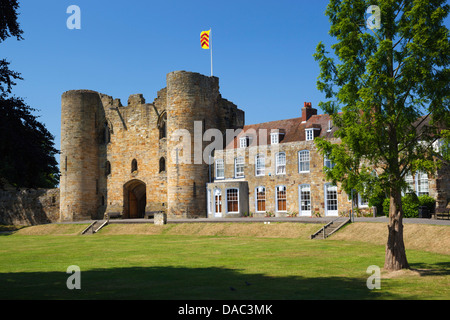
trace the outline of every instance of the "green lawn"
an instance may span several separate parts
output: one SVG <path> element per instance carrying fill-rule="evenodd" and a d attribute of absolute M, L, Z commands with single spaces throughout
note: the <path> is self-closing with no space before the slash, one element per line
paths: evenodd
<path fill-rule="evenodd" d="M 407 255 L 412 268 L 427 270 L 421 276 L 408 274 L 393 278 L 381 279 L 381 290 L 369 290 L 366 286 L 366 268 L 371 265 L 384 266 L 384 246 L 333 240 L 307 240 L 297 239 L 242 237 L 165 235 L 106 235 L 99 234 L 86 236 L 48 236 L 0 235 L 0 299 L 247 299 L 450 299 L 450 256 L 418 251 L 408 251 Z M 66 272 L 69 265 L 78 265 L 81 270 L 81 290 L 67 290 L 66 281 L 69 276 Z"/>

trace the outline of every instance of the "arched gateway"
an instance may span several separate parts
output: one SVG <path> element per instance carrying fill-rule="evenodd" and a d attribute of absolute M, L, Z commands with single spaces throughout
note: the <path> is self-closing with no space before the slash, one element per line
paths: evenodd
<path fill-rule="evenodd" d="M 145 214 L 146 202 L 146 184 L 139 180 L 135 179 L 128 182 L 124 185 L 124 218 L 134 219 L 139 218 L 143 218 Z"/>

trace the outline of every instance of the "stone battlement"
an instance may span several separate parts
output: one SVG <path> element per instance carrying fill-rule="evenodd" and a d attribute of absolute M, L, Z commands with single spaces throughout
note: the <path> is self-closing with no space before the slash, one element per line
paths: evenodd
<path fill-rule="evenodd" d="M 244 126 L 244 112 L 232 103 L 222 98 L 219 91 L 219 78 L 183 71 L 174 71 L 166 75 L 166 87 L 157 92 L 157 96 L 152 103 L 147 103 L 142 94 L 131 94 L 128 99 L 128 105 L 123 107 L 120 100 L 108 95 L 90 90 L 73 90 L 62 93 L 61 134 L 61 145 L 60 220 L 69 221 L 103 217 L 105 213 L 119 213 L 126 218 L 136 218 L 143 217 L 145 212 L 165 210 L 169 217 L 206 217 L 206 200 L 204 187 L 208 181 L 208 166 L 204 164 L 180 164 L 173 160 L 178 151 L 179 141 L 175 134 L 178 129 L 184 129 L 194 135 L 194 121 L 201 121 L 205 129 L 216 128 L 224 132 L 228 128 L 236 129 Z"/>

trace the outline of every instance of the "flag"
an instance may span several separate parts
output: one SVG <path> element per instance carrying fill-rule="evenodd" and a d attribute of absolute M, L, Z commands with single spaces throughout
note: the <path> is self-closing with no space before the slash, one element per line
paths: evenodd
<path fill-rule="evenodd" d="M 202 49 L 210 49 L 209 39 L 211 30 L 207 30 L 209 31 L 202 31 L 200 36 L 200 40 Z"/>

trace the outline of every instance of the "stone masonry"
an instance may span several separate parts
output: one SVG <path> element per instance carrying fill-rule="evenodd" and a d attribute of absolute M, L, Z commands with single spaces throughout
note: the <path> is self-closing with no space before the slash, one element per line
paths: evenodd
<path fill-rule="evenodd" d="M 127 106 L 122 106 L 120 100 L 91 90 L 76 90 L 65 92 L 62 96 L 61 171 L 61 206 L 60 221 L 70 221 L 103 218 L 104 214 L 117 214 L 125 218 L 142 218 L 146 212 L 150 214 L 162 210 L 171 218 L 192 217 L 206 217 L 206 207 L 205 186 L 208 181 L 208 167 L 207 163 L 191 164 L 176 160 L 187 156 L 179 146 L 179 128 L 194 136 L 194 122 L 202 124 L 201 131 L 211 127 L 221 130 L 240 128 L 244 127 L 244 112 L 240 110 L 232 103 L 222 98 L 219 92 L 219 79 L 181 70 L 167 74 L 167 87 L 160 90 L 152 103 L 147 103 L 141 94 L 134 94 L 129 97 Z"/>
<path fill-rule="evenodd" d="M 142 94 L 131 94 L 125 107 L 119 99 L 90 90 L 72 90 L 62 94 L 61 139 L 60 221 L 74 221 L 103 218 L 105 214 L 126 218 L 140 218 L 162 212 L 170 219 L 205 217 L 232 217 L 250 214 L 284 216 L 290 215 L 335 216 L 348 213 L 352 206 L 351 198 L 337 187 L 332 187 L 326 180 L 324 170 L 326 161 L 316 148 L 313 138 L 320 137 L 339 143 L 333 136 L 335 130 L 328 115 L 319 115 L 310 103 L 305 103 L 298 118 L 245 126 L 244 112 L 231 102 L 222 98 L 219 89 L 219 78 L 183 71 L 175 71 L 166 75 L 166 87 L 160 90 L 152 103 L 147 103 Z M 444 167 L 426 183 L 430 196 L 436 198 L 439 210 L 447 210 L 450 198 L 450 168 Z M 212 162 L 208 164 L 202 152 L 212 141 L 205 138 L 208 129 L 216 129 L 223 142 L 210 154 Z M 308 171 L 300 171 L 299 156 L 300 151 L 309 151 Z M 255 161 L 257 154 L 264 154 L 263 172 L 257 173 Z M 264 210 L 258 207 L 257 190 L 265 189 Z M 285 157 L 283 172 L 277 172 L 277 157 L 281 152 Z M 301 190 L 309 193 L 307 210 L 302 208 Z M 215 165 L 223 159 L 223 176 L 217 178 Z M 237 176 L 236 161 L 241 156 L 243 160 L 242 170 Z M 371 209 L 356 198 L 357 205 L 368 213 Z M 227 137 L 229 131 L 235 132 L 231 139 Z M 272 144 L 273 134 L 276 134 L 277 142 Z M 416 186 L 424 186 L 415 180 Z"/>

